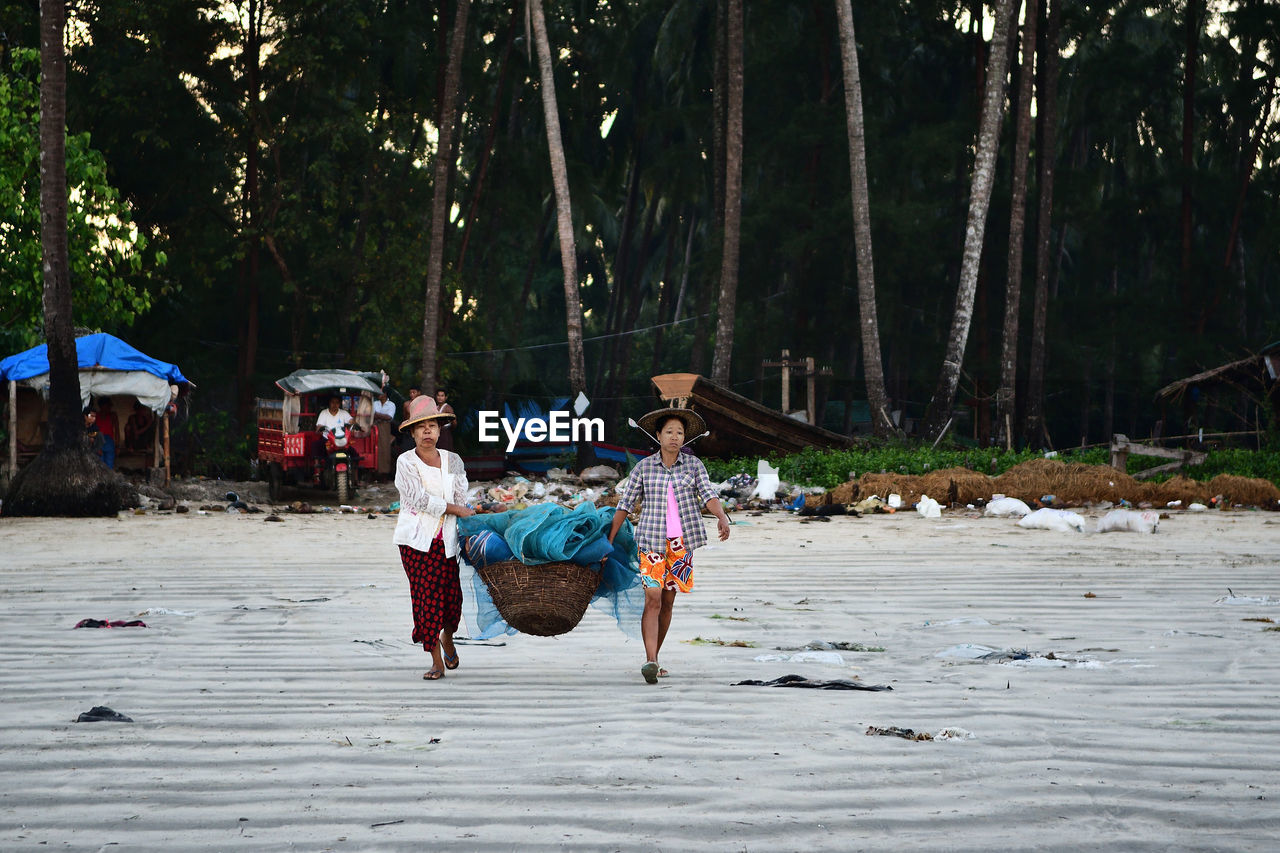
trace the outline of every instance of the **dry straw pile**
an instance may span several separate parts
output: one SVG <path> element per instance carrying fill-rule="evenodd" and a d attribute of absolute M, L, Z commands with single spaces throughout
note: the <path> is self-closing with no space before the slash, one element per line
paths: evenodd
<path fill-rule="evenodd" d="M 1257 506 L 1261 507 L 1276 508 L 1280 497 L 1280 491 L 1274 483 L 1264 479 L 1240 477 L 1221 473 L 1208 482 L 1208 491 L 1213 495 L 1222 495 L 1226 505 Z"/>
<path fill-rule="evenodd" d="M 996 493 L 1018 498 L 1032 505 L 1051 494 L 1055 506 L 1079 506 L 1094 503 L 1127 501 L 1135 505 L 1146 503 L 1161 507 L 1173 501 L 1181 501 L 1183 506 L 1196 502 L 1207 504 L 1220 495 L 1224 506 L 1236 505 L 1280 509 L 1280 490 L 1269 480 L 1220 475 L 1207 482 L 1196 481 L 1180 475 L 1162 483 L 1142 482 L 1109 466 L 1066 463 L 1056 459 L 1039 458 L 1024 462 L 993 478 L 965 468 L 950 468 L 919 475 L 883 473 L 868 473 L 857 480 L 843 483 L 825 494 L 806 498 L 809 506 L 832 503 L 851 504 L 873 495 L 899 494 L 908 507 L 925 494 L 944 505 L 973 503 L 988 500 Z"/>

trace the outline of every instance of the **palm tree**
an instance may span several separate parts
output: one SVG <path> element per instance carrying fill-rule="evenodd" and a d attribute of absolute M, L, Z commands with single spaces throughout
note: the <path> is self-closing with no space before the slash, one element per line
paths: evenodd
<path fill-rule="evenodd" d="M 551 163 L 557 214 L 557 222 L 564 282 L 567 333 L 569 348 L 569 378 L 572 396 L 585 391 L 586 384 L 582 332 L 582 316 L 576 269 L 576 254 L 566 160 L 562 141 L 550 51 L 543 8 L 541 0 L 528 0 L 538 60 L 545 124 Z"/>
<path fill-rule="evenodd" d="M 2 506 L 5 516 L 112 516 L 124 505 L 127 492 L 123 481 L 97 459 L 86 447 L 81 413 L 77 354 L 73 324 L 72 288 L 69 274 L 66 163 L 65 159 L 66 65 L 64 50 L 65 7 L 63 0 L 40 0 L 41 71 L 40 100 L 41 242 L 43 274 L 43 315 L 50 372 L 48 437 L 41 454 L 13 478 Z"/>
<path fill-rule="evenodd" d="M 1180 217 L 1181 239 L 1181 256 L 1180 275 L 1182 308 L 1190 326 L 1194 328 L 1190 321 L 1195 314 L 1192 296 L 1193 219 L 1192 215 L 1195 133 L 1195 94 L 1199 53 L 1199 40 L 1203 22 L 1201 11 L 1203 0 L 1187 0 L 1184 25 L 1185 43 L 1183 86 L 1183 114 L 1181 140 L 1181 206 Z"/>
<path fill-rule="evenodd" d="M 712 106 L 711 137 L 711 214 L 708 233 L 710 239 L 723 239 L 724 220 L 725 142 L 727 71 L 727 7 L 729 0 L 715 0 L 711 3 L 712 19 L 712 63 L 711 84 Z M 699 374 L 703 372 L 707 318 L 710 313 L 715 263 L 709 262 L 700 278 L 694 315 L 693 343 L 688 371 Z"/>
<path fill-rule="evenodd" d="M 864 363 L 864 374 L 874 433 L 883 436 L 894 429 L 887 415 L 888 403 L 885 391 L 879 338 L 870 221 L 862 98 L 851 0 L 837 0 L 836 7 L 840 35 L 847 114 L 854 228 L 857 263 L 860 326 Z"/>
<path fill-rule="evenodd" d="M 972 317 L 988 207 L 993 185 L 1003 111 L 1008 52 L 1006 48 L 1013 0 L 998 0 L 994 14 L 995 20 L 991 48 L 988 52 L 985 87 L 977 151 L 975 160 L 960 277 L 953 320 L 937 385 L 926 412 L 924 435 L 936 441 L 944 433 L 949 424 Z"/>
<path fill-rule="evenodd" d="M 712 369 L 712 380 L 725 386 L 729 383 L 735 321 L 741 223 L 743 128 L 743 0 L 728 0 L 726 59 L 728 86 L 724 205 L 724 232 L 716 331 Z"/>
<path fill-rule="evenodd" d="M 244 125 L 242 142 L 245 160 L 245 174 L 242 195 L 242 234 L 246 243 L 244 257 L 241 262 L 240 295 L 242 316 L 238 328 L 237 369 L 237 420 L 242 428 L 247 428 L 252 414 L 254 391 L 253 378 L 256 368 L 260 326 L 260 222 L 259 209 L 261 86 L 261 64 L 265 0 L 248 0 L 245 10 L 245 41 L 243 54 L 245 91 L 244 96 Z"/>
<path fill-rule="evenodd" d="M 1038 87 L 1037 142 L 1038 194 L 1036 278 L 1028 375 L 1026 410 L 1024 417 L 1024 439 L 1030 446 L 1040 446 L 1047 434 L 1044 419 L 1044 380 L 1046 345 L 1047 308 L 1051 270 L 1056 261 L 1051 255 L 1051 228 L 1057 143 L 1058 38 L 1063 0 L 1046 0 L 1047 18 L 1043 49 L 1043 60 L 1040 67 L 1041 83 Z"/>
<path fill-rule="evenodd" d="M 997 434 L 1000 444 L 1011 445 L 1016 406 L 1015 389 L 1026 205 L 1027 163 L 1030 145 L 1032 89 L 1039 9 L 1038 0 L 1027 0 L 1018 91 L 1015 150 L 1012 164 L 1013 168 L 1007 281 L 1000 367 L 1000 383 L 997 393 Z"/>
<path fill-rule="evenodd" d="M 456 135 L 456 107 L 460 85 L 462 59 L 470 0 L 458 0 L 450 42 L 439 114 L 439 138 L 434 170 L 432 216 L 425 293 L 421 375 L 424 389 L 430 394 L 438 385 L 436 372 L 445 230 L 449 209 L 448 181 L 453 161 L 453 142 Z"/>

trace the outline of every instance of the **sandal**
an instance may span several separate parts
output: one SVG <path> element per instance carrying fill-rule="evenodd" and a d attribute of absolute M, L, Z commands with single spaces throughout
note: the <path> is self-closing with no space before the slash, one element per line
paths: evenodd
<path fill-rule="evenodd" d="M 656 684 L 658 679 L 659 667 L 657 663 L 653 661 L 648 661 L 641 668 L 641 672 L 647 684 Z"/>
<path fill-rule="evenodd" d="M 461 663 L 455 649 L 455 655 L 450 655 L 442 650 L 442 656 L 446 669 L 450 670 L 454 670 L 458 668 Z"/>
<path fill-rule="evenodd" d="M 425 680 L 438 680 L 444 677 L 444 671 L 434 668 L 424 673 L 423 678 Z"/>
<path fill-rule="evenodd" d="M 657 674 L 657 678 L 667 678 L 669 675 L 668 671 L 664 668 L 660 667 Z"/>

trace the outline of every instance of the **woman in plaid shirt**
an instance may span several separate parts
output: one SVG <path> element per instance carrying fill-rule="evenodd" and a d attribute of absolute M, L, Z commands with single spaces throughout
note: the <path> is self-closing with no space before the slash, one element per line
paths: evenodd
<path fill-rule="evenodd" d="M 658 655 L 669 627 L 676 593 L 692 591 L 692 551 L 708 542 L 701 518 L 702 505 L 718 518 L 718 532 L 721 542 L 728 539 L 731 525 L 711 484 L 704 464 L 692 454 L 680 452 L 687 435 L 701 435 L 706 427 L 701 417 L 690 410 L 669 408 L 648 413 L 639 420 L 639 427 L 658 438 L 660 451 L 642 459 L 633 469 L 617 506 L 608 537 L 611 543 L 637 501 L 642 500 L 641 517 L 635 533 L 639 556 L 641 578 L 646 596 L 641 628 L 647 659 L 640 671 L 648 684 L 667 674 L 658 664 Z"/>

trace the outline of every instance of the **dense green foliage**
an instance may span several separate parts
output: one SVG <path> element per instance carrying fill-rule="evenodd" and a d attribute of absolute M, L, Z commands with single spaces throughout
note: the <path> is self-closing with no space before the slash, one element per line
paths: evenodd
<path fill-rule="evenodd" d="M 153 276 L 165 260 L 163 253 L 149 252 L 147 239 L 131 222 L 130 208 L 109 181 L 106 161 L 101 153 L 90 146 L 89 133 L 70 134 L 66 142 L 70 278 L 74 289 L 75 320 L 80 326 L 121 328 L 149 309 L 153 298 L 148 286 L 162 287 Z M 5 355 L 41 343 L 43 278 L 41 259 L 38 54 L 32 49 L 13 50 L 8 72 L 0 75 L 0 211 L 3 217 L 0 234 L 0 341 Z"/>
<path fill-rule="evenodd" d="M 77 294 L 101 326 L 118 333 L 149 298 L 153 307 L 127 335 L 140 348 L 178 364 L 201 386 L 196 406 L 230 413 L 237 358 L 258 341 L 248 379 L 261 393 L 296 366 L 386 369 L 401 388 L 417 379 L 439 84 L 454 4 L 295 0 L 88 0 L 70 8 L 68 122 L 79 141 L 88 131 L 140 239 L 127 259 L 80 274 L 86 283 L 125 281 L 134 289 L 116 299 Z M 1213 5 L 1196 29 L 1189 169 L 1182 166 L 1187 4 L 1150 0 L 1064 3 L 1059 121 L 1052 155 L 1056 168 L 1045 396 L 1051 443 L 1058 446 L 1127 435 L 1251 429 L 1271 419 L 1259 402 L 1235 394 L 1155 404 L 1152 393 L 1168 382 L 1280 339 L 1280 135 L 1269 85 L 1280 57 L 1280 4 L 1259 0 Z M 715 0 L 550 0 L 546 5 L 574 213 L 592 414 L 607 417 L 607 440 L 625 441 L 625 420 L 652 406 L 651 374 L 708 367 L 719 266 L 715 179 Z M 759 366 L 785 348 L 832 368 L 817 389 L 827 425 L 846 429 L 839 412 L 863 400 L 841 60 L 832 5 L 826 0 L 758 0 L 746 5 L 743 230 L 732 386 L 741 393 L 778 405 L 780 373 Z M 463 64 L 453 218 L 446 237 L 441 372 L 460 411 L 567 394 L 564 304 L 541 103 L 520 4 L 473 3 Z M 920 417 L 934 385 L 954 305 L 986 44 L 968 3 L 951 0 L 876 0 L 856 4 L 879 312 L 888 393 L 908 421 Z M 1006 120 L 977 299 L 952 434 L 986 444 L 998 366 L 1008 232 L 1011 124 Z M 16 47 L 35 47 L 36 3 L 0 0 L 0 29 Z M 1029 346 L 1034 251 L 1027 244 L 1019 375 Z M 151 251 L 169 256 L 164 289 L 132 277 Z M 1180 213 L 1185 177 L 1191 212 L 1185 255 Z M 31 274 L 8 276 L 3 285 L 30 294 Z M 15 50 L 4 77 L 26 79 Z M 31 223 L 29 190 L 19 218 Z"/>
<path fill-rule="evenodd" d="M 1037 451 L 1021 451 L 928 449 L 903 446 L 840 451 L 807 450 L 797 454 L 768 458 L 783 480 L 797 485 L 830 488 L 868 473 L 895 473 L 917 475 L 948 468 L 962 467 L 994 477 L 1021 463 L 1044 456 Z M 1186 467 L 1184 474 L 1192 479 L 1207 480 L 1219 474 L 1224 474 L 1266 479 L 1280 486 L 1280 453 L 1272 451 L 1250 451 L 1236 448 L 1210 451 L 1204 465 Z M 710 478 L 717 483 L 739 473 L 756 474 L 758 459 L 738 459 L 727 460 L 704 459 Z M 1109 451 L 1105 448 L 1090 448 L 1082 450 L 1067 450 L 1056 456 L 1063 461 L 1095 465 L 1110 465 Z M 1166 463 L 1167 459 L 1130 454 L 1126 470 L 1131 474 Z"/>

